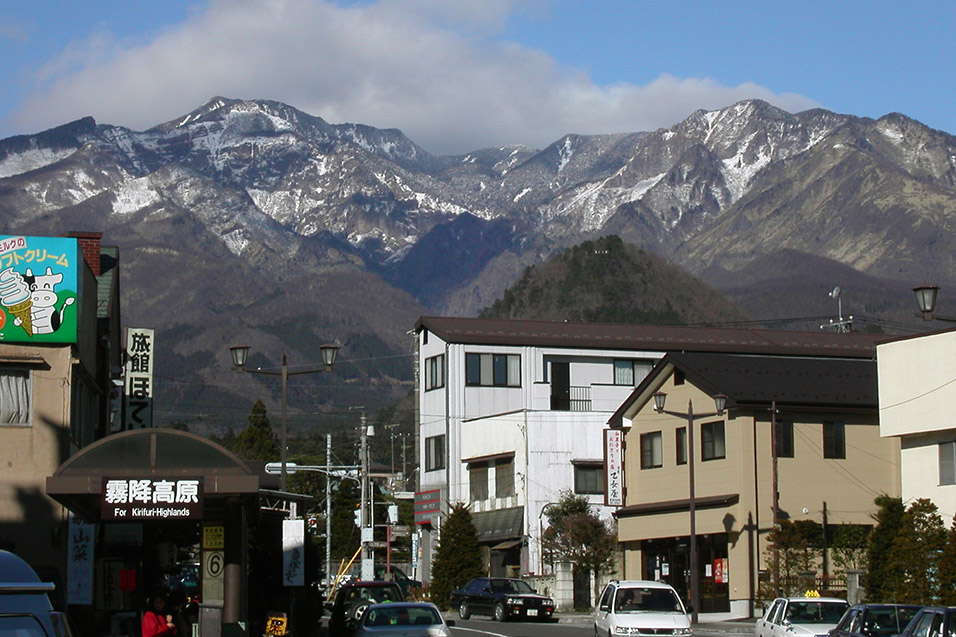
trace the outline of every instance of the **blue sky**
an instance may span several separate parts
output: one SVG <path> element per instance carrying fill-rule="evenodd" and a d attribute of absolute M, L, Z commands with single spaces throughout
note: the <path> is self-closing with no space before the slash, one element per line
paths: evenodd
<path fill-rule="evenodd" d="M 697 2 L 618 0 L 296 0 L 33 1 L 0 1 L 0 137 L 36 132 L 83 116 L 140 130 L 184 115 L 214 96 L 276 99 L 334 123 L 354 122 L 401 130 L 432 153 L 456 153 L 515 142 L 539 148 L 567 133 L 633 132 L 671 126 L 697 109 L 716 109 L 747 98 L 761 98 L 792 112 L 816 106 L 869 118 L 899 111 L 934 128 L 956 133 L 953 38 L 956 2 L 729 1 Z"/>

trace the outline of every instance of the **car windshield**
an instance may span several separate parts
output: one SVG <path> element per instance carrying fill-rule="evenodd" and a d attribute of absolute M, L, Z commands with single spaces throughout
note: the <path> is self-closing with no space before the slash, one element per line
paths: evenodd
<path fill-rule="evenodd" d="M 365 599 L 373 603 L 377 603 L 401 601 L 401 599 L 395 590 L 395 585 L 387 586 L 363 587 L 359 586 L 350 588 L 346 597 L 346 601 L 350 601 L 356 599 Z"/>
<path fill-rule="evenodd" d="M 793 601 L 788 604 L 786 615 L 786 620 L 796 624 L 837 624 L 847 608 L 846 603 L 822 601 Z"/>
<path fill-rule="evenodd" d="M 674 591 L 666 588 L 619 588 L 615 596 L 615 612 L 622 612 L 684 612 L 680 602 Z"/>
<path fill-rule="evenodd" d="M 366 625 L 372 627 L 395 626 L 433 626 L 442 624 L 441 618 L 434 608 L 423 606 L 407 606 L 400 604 L 391 604 L 386 606 L 369 609 L 365 621 Z"/>
<path fill-rule="evenodd" d="M 870 609 L 864 620 L 863 632 L 876 636 L 900 634 L 919 609 L 915 607 L 889 607 Z"/>
<path fill-rule="evenodd" d="M 520 580 L 498 579 L 491 580 L 492 590 L 496 593 L 516 594 L 533 593 L 533 589 L 525 582 Z"/>

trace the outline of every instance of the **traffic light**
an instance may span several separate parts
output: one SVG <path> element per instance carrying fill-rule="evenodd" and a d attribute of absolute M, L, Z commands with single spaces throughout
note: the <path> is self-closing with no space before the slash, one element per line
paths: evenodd
<path fill-rule="evenodd" d="M 362 515 L 361 507 L 357 507 L 354 512 L 354 520 L 355 526 L 361 528 L 361 524 L 362 520 L 361 519 Z"/>
<path fill-rule="evenodd" d="M 307 519 L 307 524 L 309 532 L 315 533 L 318 528 L 318 515 L 310 515 Z"/>

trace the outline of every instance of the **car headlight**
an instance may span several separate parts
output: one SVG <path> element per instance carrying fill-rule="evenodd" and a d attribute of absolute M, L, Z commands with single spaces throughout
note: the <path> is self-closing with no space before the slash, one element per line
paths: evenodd
<path fill-rule="evenodd" d="M 549 598 L 545 598 L 542 603 L 543 605 L 550 606 L 554 605 L 554 603 L 553 599 Z"/>
<path fill-rule="evenodd" d="M 523 605 L 524 603 L 524 599 L 520 598 L 508 598 L 507 602 L 512 605 Z"/>
<path fill-rule="evenodd" d="M 693 631 L 690 627 L 685 628 L 679 628 L 674 630 L 673 635 L 678 636 L 687 636 L 692 635 Z"/>

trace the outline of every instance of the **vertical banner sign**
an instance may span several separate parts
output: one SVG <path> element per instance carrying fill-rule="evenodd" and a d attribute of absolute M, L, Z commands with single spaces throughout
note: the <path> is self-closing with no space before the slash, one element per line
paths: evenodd
<path fill-rule="evenodd" d="M 67 603 L 71 605 L 91 605 L 93 601 L 93 577 L 95 525 L 84 523 L 71 514 L 68 521 L 67 566 Z"/>
<path fill-rule="evenodd" d="M 0 235 L 0 342 L 57 343 L 77 343 L 77 325 L 79 285 L 78 241 L 72 238 L 34 237 Z"/>
<path fill-rule="evenodd" d="M 623 461 L 623 431 L 619 429 L 604 429 L 605 478 L 605 506 L 624 506 Z"/>
<path fill-rule="evenodd" d="M 123 430 L 146 428 L 152 427 L 152 377 L 154 342 L 154 330 L 147 328 L 127 328 L 124 400 L 124 417 Z"/>
<path fill-rule="evenodd" d="M 305 522 L 301 519 L 295 520 L 283 520 L 283 534 L 282 538 L 283 556 L 283 586 L 304 586 L 304 548 Z"/>

